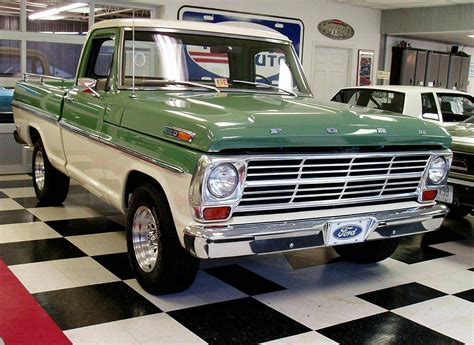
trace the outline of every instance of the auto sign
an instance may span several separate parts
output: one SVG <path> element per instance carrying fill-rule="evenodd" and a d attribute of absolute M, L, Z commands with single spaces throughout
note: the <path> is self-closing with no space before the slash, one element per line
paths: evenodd
<path fill-rule="evenodd" d="M 333 19 L 329 20 L 321 21 L 318 25 L 318 29 L 321 34 L 331 39 L 340 40 L 350 39 L 354 34 L 354 29 L 348 24 L 338 19 Z"/>

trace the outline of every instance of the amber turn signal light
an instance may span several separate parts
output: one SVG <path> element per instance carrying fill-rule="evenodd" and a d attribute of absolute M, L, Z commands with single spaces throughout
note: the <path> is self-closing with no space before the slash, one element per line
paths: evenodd
<path fill-rule="evenodd" d="M 230 214 L 231 209 L 228 205 L 223 207 L 219 207 L 205 208 L 203 211 L 203 216 L 204 220 L 223 220 L 228 218 Z"/>
<path fill-rule="evenodd" d="M 423 191 L 422 196 L 422 200 L 425 201 L 431 201 L 436 199 L 438 191 L 436 190 L 425 190 L 427 191 Z"/>

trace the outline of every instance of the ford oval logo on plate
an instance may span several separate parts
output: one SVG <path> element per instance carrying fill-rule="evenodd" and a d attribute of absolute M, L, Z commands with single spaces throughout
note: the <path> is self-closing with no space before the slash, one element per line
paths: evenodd
<path fill-rule="evenodd" d="M 350 239 L 355 237 L 359 235 L 363 232 L 363 228 L 359 226 L 355 225 L 346 225 L 336 229 L 333 233 L 334 238 L 343 240 L 344 239 Z"/>

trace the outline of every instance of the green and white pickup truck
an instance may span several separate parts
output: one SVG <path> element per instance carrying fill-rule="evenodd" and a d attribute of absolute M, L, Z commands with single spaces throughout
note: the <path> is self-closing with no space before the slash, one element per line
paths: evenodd
<path fill-rule="evenodd" d="M 444 129 L 424 121 L 400 115 L 384 115 L 380 111 L 314 101 L 290 40 L 278 33 L 204 23 L 122 19 L 102 22 L 93 26 L 87 37 L 75 80 L 69 81 L 29 74 L 16 86 L 13 102 L 17 141 L 33 147 L 33 180 L 38 199 L 44 204 L 57 205 L 66 199 L 70 177 L 127 215 L 127 239 L 130 258 L 140 284 L 150 292 L 160 294 L 180 291 L 190 286 L 198 270 L 199 260 L 296 250 L 313 247 L 332 246 L 344 258 L 362 262 L 375 262 L 387 258 L 396 249 L 399 237 L 438 229 L 448 209 L 434 201 L 439 190 L 444 188 L 452 158 L 451 139 Z"/>

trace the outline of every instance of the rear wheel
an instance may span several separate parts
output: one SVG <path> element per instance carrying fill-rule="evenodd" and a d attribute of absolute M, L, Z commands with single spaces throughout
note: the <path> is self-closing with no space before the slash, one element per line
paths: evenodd
<path fill-rule="evenodd" d="M 335 246 L 333 248 L 343 259 L 359 263 L 372 263 L 381 261 L 389 257 L 394 253 L 398 246 L 399 242 L 399 238 L 389 238 L 391 239 L 377 240 L 354 244 Z"/>
<path fill-rule="evenodd" d="M 131 263 L 136 273 L 137 279 L 143 288 L 152 294 L 164 294 L 180 292 L 186 289 L 193 283 L 199 267 L 199 260 L 188 253 L 181 245 L 178 238 L 169 206 L 163 193 L 154 184 L 145 184 L 133 192 L 128 212 L 127 225 L 127 245 Z"/>
<path fill-rule="evenodd" d="M 39 139 L 34 145 L 33 154 L 32 169 L 33 183 L 36 196 L 41 204 L 49 206 L 53 206 L 62 204 L 66 198 L 69 190 L 70 178 L 59 171 L 52 166 L 48 158 L 42 142 Z"/>
<path fill-rule="evenodd" d="M 449 208 L 450 210 L 447 216 L 448 218 L 453 219 L 457 219 L 465 217 L 472 212 L 472 209 L 470 207 L 462 205 L 454 206 L 456 205 L 449 205 Z"/>

